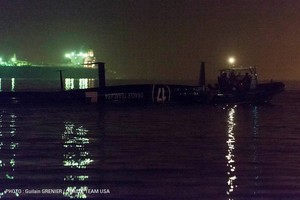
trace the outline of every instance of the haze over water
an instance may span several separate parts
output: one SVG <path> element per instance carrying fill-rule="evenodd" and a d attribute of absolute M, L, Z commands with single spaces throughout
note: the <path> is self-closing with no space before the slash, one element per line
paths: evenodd
<path fill-rule="evenodd" d="M 272 104 L 263 106 L 247 105 L 216 106 L 210 105 L 155 104 L 151 105 L 42 105 L 17 105 L 5 106 L 0 103 L 0 199 L 104 199 L 145 200 L 176 199 L 180 200 L 219 199 L 299 199 L 300 194 L 299 117 L 300 87 L 287 83 L 287 91 L 275 97 Z M 36 62 L 61 63 L 65 52 L 82 47 L 94 49 L 97 59 L 106 62 L 119 79 L 141 80 L 149 78 L 162 80 L 186 78 L 197 80 L 199 61 L 208 61 L 207 77 L 215 77 L 215 73 L 228 56 L 236 56 L 239 65 L 258 65 L 261 78 L 298 80 L 299 76 L 299 1 L 257 1 L 213 1 L 203 0 L 141 1 L 83 0 L 41 1 L 30 0 L 24 1 L 2 0 L 0 16 L 0 51 L 6 59 L 16 53 L 18 58 Z M 29 82 L 30 75 L 24 79 L 1 79 L 0 91 L 45 91 L 60 90 L 60 80 L 37 79 Z M 93 80 L 65 77 L 64 84 L 65 89 L 87 88 L 97 86 Z"/>

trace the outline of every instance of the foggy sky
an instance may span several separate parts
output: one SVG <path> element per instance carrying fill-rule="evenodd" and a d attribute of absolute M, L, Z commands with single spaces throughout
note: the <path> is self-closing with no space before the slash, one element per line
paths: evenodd
<path fill-rule="evenodd" d="M 15 53 L 19 59 L 28 60 L 33 62 L 64 63 L 64 54 L 72 50 L 86 49 L 90 48 L 94 50 L 98 61 L 106 62 L 106 66 L 117 73 L 111 76 L 128 79 L 198 79 L 200 61 L 206 61 L 209 78 L 216 76 L 217 69 L 227 67 L 226 61 L 229 56 L 235 56 L 237 60 L 236 66 L 256 65 L 261 79 L 286 80 L 300 80 L 300 1 L 296 0 L 87 0 L 0 0 L 0 56 L 7 58 Z"/>

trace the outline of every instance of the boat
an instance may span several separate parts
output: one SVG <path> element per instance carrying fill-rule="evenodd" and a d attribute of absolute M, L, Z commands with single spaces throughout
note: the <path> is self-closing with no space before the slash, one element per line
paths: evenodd
<path fill-rule="evenodd" d="M 272 82 L 260 84 L 257 79 L 256 69 L 252 67 L 243 69 L 231 68 L 220 70 L 220 74 L 218 82 L 215 86 L 205 85 L 205 63 L 201 61 L 199 84 L 195 86 L 185 85 L 144 84 L 121 85 L 111 86 L 106 86 L 105 71 L 105 63 L 101 62 L 96 62 L 92 64 L 98 65 L 98 73 L 99 87 L 94 88 L 71 90 L 65 91 L 61 83 L 61 91 L 53 92 L 0 92 L 0 102 L 5 103 L 65 103 L 151 103 L 157 103 L 157 104 L 174 102 L 181 103 L 213 104 L 246 103 L 262 103 L 269 102 L 273 96 L 283 91 L 285 86 L 283 82 Z M 235 75 L 235 81 L 233 77 Z"/>
<path fill-rule="evenodd" d="M 102 91 L 98 95 L 98 99 L 102 102 L 144 102 L 165 103 L 172 102 L 189 103 L 212 104 L 233 104 L 250 103 L 257 104 L 270 102 L 273 96 L 283 91 L 285 87 L 284 83 L 271 81 L 267 83 L 258 83 L 257 73 L 255 67 L 241 68 L 231 68 L 221 69 L 217 84 L 213 87 L 205 84 L 205 63 L 201 62 L 199 83 L 197 86 L 181 85 L 171 85 L 151 84 L 137 85 L 105 86 L 105 80 L 104 63 L 98 63 L 99 71 L 99 80 L 103 80 L 103 82 L 98 84 Z M 95 93 L 93 96 L 97 96 Z"/>
<path fill-rule="evenodd" d="M 271 81 L 266 83 L 259 83 L 258 81 L 256 69 L 255 67 L 250 67 L 246 68 L 228 68 L 220 70 L 220 74 L 218 78 L 218 83 L 215 89 L 213 89 L 210 95 L 212 98 L 210 102 L 214 104 L 245 103 L 253 103 L 257 104 L 262 103 L 266 103 L 270 102 L 273 96 L 283 91 L 285 87 L 284 83 Z"/>

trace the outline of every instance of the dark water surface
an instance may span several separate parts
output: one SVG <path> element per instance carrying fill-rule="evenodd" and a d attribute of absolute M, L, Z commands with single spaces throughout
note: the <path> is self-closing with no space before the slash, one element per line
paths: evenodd
<path fill-rule="evenodd" d="M 300 92 L 290 91 L 281 94 L 275 98 L 272 105 L 256 106 L 246 105 L 220 107 L 197 105 L 147 105 L 125 106 L 120 105 L 110 106 L 85 105 L 77 106 L 22 106 L 0 107 L 0 199 L 68 199 L 73 198 L 142 200 L 147 199 L 247 199 L 300 199 L 300 125 L 299 120 Z"/>

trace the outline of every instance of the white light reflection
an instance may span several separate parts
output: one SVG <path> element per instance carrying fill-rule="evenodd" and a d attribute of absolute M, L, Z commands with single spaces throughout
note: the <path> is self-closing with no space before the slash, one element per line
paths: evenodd
<path fill-rule="evenodd" d="M 237 186 L 235 182 L 237 178 L 237 177 L 235 174 L 235 169 L 236 171 L 235 164 L 234 154 L 235 144 L 235 137 L 234 128 L 236 124 L 235 123 L 235 110 L 236 106 L 233 106 L 235 107 L 229 109 L 228 118 L 227 123 L 228 121 L 228 140 L 227 138 L 228 154 L 226 155 L 227 161 L 227 166 L 228 170 L 227 174 L 228 176 L 228 180 L 227 182 L 228 186 L 227 195 L 229 196 L 229 200 L 233 199 L 231 197 L 231 196 Z"/>
<path fill-rule="evenodd" d="M 11 78 L 11 91 L 14 92 L 15 90 L 15 78 Z"/>
<path fill-rule="evenodd" d="M 86 78 L 82 78 L 80 79 L 79 80 L 79 89 L 84 89 L 88 88 L 88 79 Z"/>
<path fill-rule="evenodd" d="M 66 78 L 65 81 L 65 90 L 70 90 L 74 89 L 75 85 L 74 87 L 74 78 Z"/>
<path fill-rule="evenodd" d="M 15 179 L 15 175 L 16 157 L 16 152 L 15 152 L 19 145 L 19 143 L 15 141 L 16 132 L 17 128 L 16 123 L 17 116 L 15 114 L 11 113 L 9 114 L 4 111 L 0 114 L 0 154 L 2 155 L 0 159 L 0 179 L 3 180 L 11 181 Z M 6 196 L 12 197 L 12 195 L 5 192 L 6 191 L 1 189 L 0 194 L 0 199 L 5 197 Z M 13 195 L 17 197 L 20 195 L 17 193 Z"/>
<path fill-rule="evenodd" d="M 86 129 L 81 126 L 76 128 L 74 124 L 70 122 L 65 122 L 65 130 L 62 136 L 64 143 L 64 147 L 66 150 L 64 154 L 63 166 L 70 169 L 74 169 L 73 174 L 67 175 L 64 177 L 64 181 L 71 182 L 77 182 L 75 183 L 82 182 L 89 180 L 89 176 L 85 174 L 83 170 L 87 168 L 93 161 L 90 157 L 90 153 L 86 148 L 89 143 L 88 132 Z M 87 198 L 87 194 L 89 189 L 87 186 L 68 186 L 64 191 L 63 195 L 70 198 Z"/>
<path fill-rule="evenodd" d="M 81 78 L 79 80 L 79 89 L 84 89 L 91 88 L 95 87 L 95 79 Z"/>

